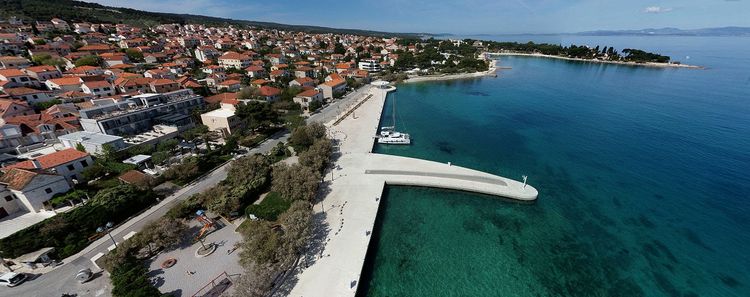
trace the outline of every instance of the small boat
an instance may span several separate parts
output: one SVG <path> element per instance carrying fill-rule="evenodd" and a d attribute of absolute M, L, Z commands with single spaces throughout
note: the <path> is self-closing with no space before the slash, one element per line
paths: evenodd
<path fill-rule="evenodd" d="M 395 131 L 396 117 L 396 113 L 395 98 L 394 96 L 393 105 L 393 110 L 392 115 L 393 117 L 392 122 L 392 126 L 382 127 L 380 133 L 377 137 L 379 145 L 380 144 L 408 145 L 412 143 L 411 142 L 409 134 Z"/>

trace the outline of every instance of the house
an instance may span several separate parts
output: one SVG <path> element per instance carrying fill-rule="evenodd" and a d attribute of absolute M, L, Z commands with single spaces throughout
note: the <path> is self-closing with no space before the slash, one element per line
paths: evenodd
<path fill-rule="evenodd" d="M 74 32 L 78 33 L 79 34 L 83 34 L 91 32 L 91 24 L 87 23 L 74 23 Z"/>
<path fill-rule="evenodd" d="M 295 69 L 294 72 L 295 77 L 300 78 L 309 77 L 314 77 L 314 69 L 310 67 L 306 66 L 300 66 Z"/>
<path fill-rule="evenodd" d="M 52 23 L 55 29 L 62 31 L 70 31 L 71 28 L 67 22 L 61 19 L 57 18 L 53 18 L 50 22 Z"/>
<path fill-rule="evenodd" d="M 310 103 L 315 102 L 324 102 L 324 97 L 323 93 L 318 90 L 313 88 L 314 89 L 309 89 L 302 92 L 296 95 L 293 99 L 294 102 L 300 104 L 301 107 L 306 110 L 309 108 Z"/>
<path fill-rule="evenodd" d="M 242 69 L 248 67 L 251 63 L 251 57 L 247 55 L 238 53 L 237 52 L 229 51 L 224 54 L 218 58 L 218 64 L 223 67 L 228 68 Z"/>
<path fill-rule="evenodd" d="M 345 93 L 347 84 L 346 85 L 346 80 L 337 74 L 334 73 L 326 77 L 325 82 L 319 85 L 323 92 L 325 98 L 330 99 L 334 98 L 344 93 Z"/>
<path fill-rule="evenodd" d="M 149 92 L 152 88 L 150 83 L 155 80 L 151 78 L 137 77 L 120 77 L 114 80 L 114 86 L 117 90 L 119 92 L 123 94 L 134 93 L 136 92 L 145 93 Z"/>
<path fill-rule="evenodd" d="M 78 77 L 62 77 L 60 78 L 52 79 L 48 79 L 45 83 L 48 89 L 53 90 L 58 90 L 66 92 L 71 91 L 81 91 L 81 85 L 83 81 Z"/>
<path fill-rule="evenodd" d="M 0 176 L 0 196 L 3 196 L 6 203 L 15 200 L 17 205 L 16 211 L 23 210 L 33 213 L 44 211 L 44 203 L 51 199 L 55 195 L 59 193 L 64 193 L 70 190 L 69 184 L 62 176 L 39 170 L 31 170 L 14 168 L 7 171 L 4 175 Z M 0 208 L 0 217 L 8 213 L 4 206 Z"/>
<path fill-rule="evenodd" d="M 301 77 L 303 78 L 298 78 L 291 81 L 289 84 L 290 87 L 295 86 L 303 88 L 308 87 L 313 88 L 311 87 L 315 87 L 315 80 L 309 77 Z"/>
<path fill-rule="evenodd" d="M 18 69 L 0 69 L 0 82 L 6 81 L 15 86 L 39 87 L 39 82 L 33 79 L 27 74 Z M 6 87 L 10 87 L 5 85 L 4 90 Z"/>
<path fill-rule="evenodd" d="M 149 84 L 151 92 L 158 93 L 165 93 L 175 91 L 180 89 L 180 86 L 178 82 L 173 80 L 167 79 L 157 79 L 150 82 Z"/>
<path fill-rule="evenodd" d="M 12 118 L 17 116 L 21 116 L 30 115 L 35 113 L 33 109 L 24 101 L 2 99 L 0 102 L 0 124 L 5 124 L 7 119 Z"/>
<path fill-rule="evenodd" d="M 207 61 L 215 58 L 219 56 L 220 52 L 213 47 L 211 46 L 200 46 L 196 48 L 194 52 L 196 59 L 202 62 L 206 62 Z"/>
<path fill-rule="evenodd" d="M 81 84 L 81 89 L 84 93 L 93 95 L 99 98 L 104 97 L 109 97 L 115 95 L 115 89 L 109 82 L 105 81 L 88 81 Z"/>
<path fill-rule="evenodd" d="M 20 87 L 18 88 L 12 88 L 3 90 L 12 98 L 25 101 L 31 104 L 34 104 L 42 102 L 47 102 L 55 99 L 49 91 L 38 90 L 25 87 Z"/>
<path fill-rule="evenodd" d="M 259 95 L 264 99 L 269 102 L 273 102 L 279 99 L 280 98 L 281 90 L 270 86 L 261 86 L 259 89 Z"/>
<path fill-rule="evenodd" d="M 102 75 L 104 74 L 104 70 L 100 67 L 91 66 L 85 65 L 87 66 L 81 66 L 75 67 L 67 71 L 66 74 L 72 75 L 75 76 L 91 76 Z"/>
<path fill-rule="evenodd" d="M 229 79 L 231 80 L 226 80 L 217 84 L 217 90 L 221 91 L 224 90 L 231 92 L 239 91 L 241 87 L 241 84 L 239 80 L 233 80 Z"/>
<path fill-rule="evenodd" d="M 74 148 L 70 148 L 59 151 L 32 159 L 10 165 L 1 169 L 5 174 L 11 169 L 18 168 L 16 169 L 36 170 L 40 169 L 45 171 L 54 173 L 64 177 L 70 185 L 74 185 L 79 182 L 84 180 L 82 173 L 84 169 L 93 164 L 93 160 L 88 153 L 79 151 Z"/>
<path fill-rule="evenodd" d="M 22 57 L 12 56 L 0 56 L 0 69 L 22 68 L 25 67 L 31 66 L 31 62 L 27 59 Z"/>
<path fill-rule="evenodd" d="M 43 84 L 47 79 L 62 78 L 62 73 L 54 66 L 43 65 L 41 66 L 35 66 L 26 68 L 21 70 L 31 77 L 36 79 Z"/>
<path fill-rule="evenodd" d="M 274 70 L 270 72 L 270 79 L 277 82 L 281 79 L 287 76 L 288 76 L 286 70 L 280 69 L 278 70 Z"/>
<path fill-rule="evenodd" d="M 271 81 L 263 79 L 257 79 L 252 81 L 251 82 L 251 86 L 257 88 L 259 88 L 267 84 L 271 83 Z"/>
<path fill-rule="evenodd" d="M 235 110 L 231 104 L 223 104 L 222 100 L 222 107 L 212 111 L 201 114 L 201 120 L 203 124 L 207 126 L 210 131 L 218 131 L 222 133 L 223 137 L 226 137 L 234 133 L 243 126 L 243 122 L 239 117 L 235 115 Z M 237 100 L 231 100 L 237 102 Z"/>
<path fill-rule="evenodd" d="M 86 152 L 94 155 L 98 155 L 104 152 L 104 147 L 109 146 L 115 150 L 120 150 L 127 147 L 127 146 L 122 137 L 118 136 L 86 131 L 79 131 L 59 136 L 58 138 L 64 147 L 77 149 L 80 146 L 84 148 Z"/>
<path fill-rule="evenodd" d="M 266 73 L 264 68 L 262 66 L 252 65 L 246 68 L 245 69 L 245 70 L 248 76 L 253 78 L 257 78 L 265 76 Z"/>

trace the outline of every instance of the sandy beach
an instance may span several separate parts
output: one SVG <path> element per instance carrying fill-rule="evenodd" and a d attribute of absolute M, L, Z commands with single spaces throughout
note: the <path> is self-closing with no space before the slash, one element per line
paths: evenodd
<path fill-rule="evenodd" d="M 451 74 L 434 75 L 416 76 L 411 77 L 403 81 L 403 83 L 410 83 L 432 81 L 452 80 L 459 79 L 477 78 L 492 75 L 494 75 L 497 69 L 497 64 L 495 60 L 490 60 L 489 70 L 485 71 L 471 73 Z"/>
<path fill-rule="evenodd" d="M 532 54 L 526 53 L 502 52 L 504 53 L 486 53 L 491 56 L 522 56 L 557 59 L 580 62 L 599 63 L 622 65 L 628 66 L 643 67 L 668 68 L 677 68 L 700 69 L 706 69 L 703 67 L 694 65 L 670 63 L 656 63 L 652 62 L 642 63 L 619 61 L 615 61 L 588 59 L 576 58 L 542 54 L 536 53 Z"/>

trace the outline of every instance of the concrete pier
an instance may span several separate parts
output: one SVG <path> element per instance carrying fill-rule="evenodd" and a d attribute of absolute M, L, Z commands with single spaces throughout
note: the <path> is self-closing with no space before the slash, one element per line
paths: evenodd
<path fill-rule="evenodd" d="M 388 90 L 367 86 L 370 90 L 357 103 L 350 107 L 355 109 L 342 112 L 342 117 L 327 124 L 330 136 L 339 142 L 338 155 L 333 170 L 327 172 L 325 177 L 326 197 L 312 208 L 316 213 L 323 216 L 328 231 L 325 238 L 317 238 L 325 244 L 314 259 L 306 262 L 307 268 L 301 269 L 289 296 L 353 296 L 356 292 L 383 190 L 386 185 L 402 185 L 432 187 L 467 191 L 526 201 L 535 200 L 538 194 L 535 188 L 514 180 L 454 165 L 412 158 L 371 153 Z"/>

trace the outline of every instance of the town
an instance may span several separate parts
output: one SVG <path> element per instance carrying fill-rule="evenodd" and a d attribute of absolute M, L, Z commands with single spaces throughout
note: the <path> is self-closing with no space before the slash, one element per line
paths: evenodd
<path fill-rule="evenodd" d="M 261 296 L 273 290 L 298 257 L 311 231 L 311 206 L 334 150 L 331 134 L 320 124 L 340 116 L 351 105 L 366 97 L 374 80 L 397 82 L 409 79 L 439 79 L 449 75 L 484 74 L 490 67 L 482 41 L 419 39 L 324 33 L 310 33 L 231 25 L 222 27 L 197 24 L 164 24 L 148 27 L 122 24 L 77 22 L 62 19 L 30 20 L 12 17 L 0 23 L 0 163 L 0 263 L 7 283 L 31 295 L 98 296 L 97 289 L 115 296 L 158 296 L 162 293 L 185 296 L 215 296 L 224 292 L 231 283 L 246 296 Z M 213 262 L 198 262 L 219 249 L 228 256 Z M 109 232 L 117 227 L 129 231 L 118 237 Z M 153 284 L 154 271 L 164 271 L 173 266 Z M 0 296 L 18 296 L 18 291 L 0 291 Z M 253 274 L 250 280 L 233 277 L 240 274 Z M 268 231 L 283 226 L 283 235 Z"/>

